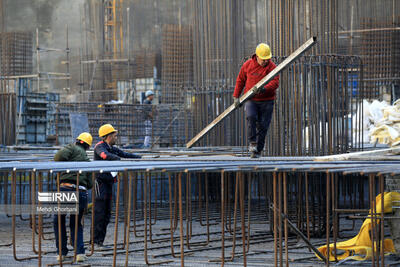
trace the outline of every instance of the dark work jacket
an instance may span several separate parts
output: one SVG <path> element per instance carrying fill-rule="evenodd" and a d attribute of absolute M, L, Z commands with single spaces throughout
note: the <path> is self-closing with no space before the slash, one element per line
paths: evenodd
<path fill-rule="evenodd" d="M 150 100 L 146 98 L 143 102 L 143 119 L 146 120 L 151 120 L 152 118 L 152 101 L 150 101 Z"/>
<path fill-rule="evenodd" d="M 94 152 L 94 160 L 119 160 L 122 158 L 141 158 L 141 156 L 136 154 L 125 152 L 118 148 L 117 147 L 108 145 L 105 141 L 101 141 L 95 145 Z M 114 178 L 109 171 L 104 173 L 97 173 L 96 175 L 96 179 L 100 181 L 101 183 L 110 184 L 112 185 L 114 182 Z"/>
<path fill-rule="evenodd" d="M 75 144 L 70 144 L 58 151 L 54 157 L 54 161 L 90 161 L 85 150 L 82 146 Z M 60 183 L 67 183 L 76 184 L 77 176 L 77 172 L 72 172 L 68 173 L 64 172 L 60 174 Z M 87 173 L 83 172 L 83 173 L 79 175 L 79 185 L 85 186 L 88 190 L 92 188 L 92 177 L 91 173 Z"/>

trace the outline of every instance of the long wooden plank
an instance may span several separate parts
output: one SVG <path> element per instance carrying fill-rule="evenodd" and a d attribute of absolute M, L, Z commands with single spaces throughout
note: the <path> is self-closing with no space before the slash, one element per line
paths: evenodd
<path fill-rule="evenodd" d="M 273 70 L 261 80 L 250 90 L 240 97 L 240 103 L 242 104 L 252 97 L 256 92 L 259 88 L 265 86 L 269 82 L 277 75 L 281 72 L 288 66 L 296 59 L 313 46 L 316 42 L 316 37 L 313 37 L 308 40 L 288 57 Z M 202 138 L 206 134 L 225 118 L 232 112 L 237 108 L 232 104 L 216 118 L 186 144 L 186 148 L 190 148 Z"/>
<path fill-rule="evenodd" d="M 314 161 L 341 161 L 354 159 L 358 159 L 361 157 L 366 157 L 370 156 L 371 157 L 382 156 L 391 154 L 392 155 L 399 155 L 400 153 L 400 147 L 391 147 L 393 148 L 388 148 L 376 150 L 358 152 L 339 154 L 334 155 L 322 156 L 315 157 Z"/>

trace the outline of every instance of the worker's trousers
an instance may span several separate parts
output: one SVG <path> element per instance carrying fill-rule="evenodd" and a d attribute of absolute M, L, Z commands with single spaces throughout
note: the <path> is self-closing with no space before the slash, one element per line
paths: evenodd
<path fill-rule="evenodd" d="M 257 143 L 257 151 L 260 152 L 264 149 L 266 135 L 271 121 L 273 110 L 274 100 L 262 101 L 254 101 L 250 100 L 245 103 L 245 108 L 247 124 L 248 132 L 247 131 L 249 143 Z"/>
<path fill-rule="evenodd" d="M 150 147 L 151 142 L 152 130 L 152 122 L 151 120 L 147 120 L 144 122 L 145 130 L 145 134 L 144 143 L 143 145 L 145 148 Z"/>
<path fill-rule="evenodd" d="M 93 239 L 94 243 L 103 243 L 107 232 L 107 227 L 110 221 L 111 216 L 112 202 L 112 196 L 113 186 L 114 185 L 100 182 L 97 178 L 95 186 L 96 194 L 94 212 L 94 237 Z"/>
<path fill-rule="evenodd" d="M 85 250 L 83 240 L 83 227 L 81 221 L 83 216 L 84 210 L 87 205 L 87 191 L 79 191 L 79 209 L 77 231 L 77 254 L 84 254 Z M 60 215 L 61 231 L 61 250 L 63 256 L 68 254 L 67 242 L 66 225 L 66 214 Z M 58 214 L 55 214 L 54 217 L 53 224 L 56 242 L 57 253 L 59 254 L 59 237 Z M 71 239 L 71 243 L 74 247 L 75 241 L 75 225 L 76 215 L 70 214 L 70 224 L 69 222 L 70 229 Z M 74 192 L 77 190 L 72 188 L 60 187 L 60 192 Z"/>

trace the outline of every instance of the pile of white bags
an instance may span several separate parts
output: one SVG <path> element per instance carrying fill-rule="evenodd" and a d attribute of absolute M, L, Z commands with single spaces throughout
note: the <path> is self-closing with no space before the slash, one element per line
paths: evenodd
<path fill-rule="evenodd" d="M 375 143 L 376 141 L 381 144 L 386 144 L 390 146 L 395 146 L 400 144 L 400 98 L 394 102 L 394 105 L 389 105 L 386 101 L 382 101 L 382 102 L 375 100 L 370 104 L 368 101 L 364 100 L 364 118 L 368 119 L 369 124 L 363 126 L 370 130 L 368 134 L 371 143 Z"/>

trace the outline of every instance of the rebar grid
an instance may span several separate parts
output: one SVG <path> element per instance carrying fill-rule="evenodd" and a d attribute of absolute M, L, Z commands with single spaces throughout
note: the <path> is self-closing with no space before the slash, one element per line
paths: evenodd
<path fill-rule="evenodd" d="M 161 102 L 170 104 L 175 103 L 180 104 L 185 102 L 185 93 L 184 89 L 193 85 L 193 46 L 191 34 L 191 26 L 173 25 L 164 25 L 162 32 L 162 78 Z"/>
<path fill-rule="evenodd" d="M 399 57 L 400 49 L 400 31 L 397 29 L 400 25 L 400 17 L 396 17 L 395 21 L 378 21 L 372 18 L 368 19 L 364 19 L 361 23 L 362 28 L 376 30 L 367 31 L 361 33 L 361 52 L 363 63 L 365 66 L 365 79 L 366 93 L 365 97 L 372 99 L 381 98 L 383 94 L 387 94 L 392 95 L 394 101 L 399 95 L 399 93 L 395 87 L 400 87 L 400 79 L 399 75 L 400 65 Z"/>
<path fill-rule="evenodd" d="M 32 69 L 33 63 L 32 59 L 33 55 L 33 36 L 32 32 L 0 32 L 0 76 L 10 76 L 32 74 Z"/>
<path fill-rule="evenodd" d="M 139 51 L 133 51 L 129 58 L 120 52 L 116 54 L 117 58 L 113 58 L 108 55 L 81 55 L 80 58 L 72 58 L 79 61 L 80 92 L 78 98 L 79 102 L 107 102 L 111 100 L 120 100 L 126 103 L 141 103 L 141 99 L 137 99 L 143 91 L 144 94 L 145 89 L 141 88 L 138 79 L 154 78 L 153 83 L 159 82 L 160 77 L 159 70 L 161 69 L 159 55 L 153 51 L 148 49 L 144 49 Z M 115 84 L 108 88 L 107 84 Z M 79 67 L 74 65 L 73 68 Z"/>
<path fill-rule="evenodd" d="M 19 205 L 36 204 L 36 191 L 52 191 L 57 189 L 58 173 L 65 171 L 74 172 L 93 172 L 93 180 L 96 172 L 119 171 L 119 178 L 115 190 L 116 208 L 114 212 L 115 232 L 123 231 L 123 240 L 118 240 L 118 235 L 114 236 L 113 248 L 103 252 L 103 256 L 113 256 L 114 267 L 116 259 L 122 257 L 128 258 L 129 253 L 143 251 L 145 262 L 149 265 L 172 261 L 174 257 L 179 257 L 183 266 L 186 257 L 206 250 L 220 250 L 222 258 L 209 260 L 223 263 L 237 260 L 235 255 L 240 256 L 242 264 L 246 266 L 246 254 L 252 254 L 252 245 L 274 238 L 275 266 L 279 266 L 290 254 L 294 248 L 291 244 L 293 234 L 298 235 L 298 231 L 305 233 L 301 238 L 308 242 L 312 236 L 324 236 L 327 243 L 337 240 L 343 230 L 340 226 L 340 214 L 368 214 L 368 207 L 374 207 L 375 194 L 383 192 L 383 174 L 387 172 L 391 174 L 400 174 L 399 161 L 358 161 L 316 162 L 309 159 L 297 160 L 282 160 L 267 158 L 260 160 L 251 160 L 219 157 L 213 160 L 196 159 L 192 160 L 148 160 L 113 162 L 0 162 L 2 178 L 3 204 L 13 204 L 16 210 Z M 23 261 L 37 257 L 39 266 L 43 255 L 51 251 L 42 251 L 41 242 L 52 237 L 52 231 L 44 228 L 47 215 L 34 216 L 14 214 L 10 208 L 7 214 L 12 218 L 12 237 L 13 253 L 16 260 Z M 32 248 L 34 253 L 25 258 L 20 258 L 15 237 L 16 219 L 32 221 Z M 163 232 L 157 225 L 159 221 L 170 218 L 170 234 L 162 238 Z M 372 240 L 381 241 L 385 233 L 379 224 L 374 223 Z M 164 243 L 170 243 L 171 253 L 155 254 L 153 250 Z M 383 263 L 384 258 L 379 256 L 381 251 L 379 247 L 371 264 Z M 144 249 L 129 249 L 129 244 L 144 243 Z M 201 241 L 192 234 L 193 226 L 201 231 Z M 216 224 L 221 229 L 219 233 L 214 232 L 210 233 L 209 227 Z M 371 213 L 372 218 L 384 219 L 383 213 L 377 214 Z M 259 225 L 253 231 L 254 225 L 264 224 L 264 230 L 260 232 Z M 314 244 L 307 242 L 309 248 L 315 251 Z M 180 247 L 180 253 L 175 254 L 174 247 Z M 90 254 L 92 255 L 93 245 L 89 242 Z M 238 253 L 236 247 L 241 247 L 242 252 Z M 130 263 L 126 259 L 125 267 Z M 224 255 L 231 248 L 231 253 Z M 364 187 L 368 179 L 369 185 Z M 150 261 L 150 252 L 153 257 Z M 155 259 L 162 257 L 161 261 Z"/>
<path fill-rule="evenodd" d="M 57 105 L 56 125 L 56 134 L 59 144 L 65 144 L 73 141 L 76 136 L 71 136 L 71 129 L 69 113 L 78 113 L 87 115 L 89 125 L 89 129 L 93 136 L 95 141 L 100 140 L 97 134 L 99 126 L 110 122 L 119 132 L 119 137 L 118 144 L 123 145 L 134 145 L 136 148 L 139 144 L 143 144 L 143 140 L 145 135 L 145 119 L 143 116 L 144 105 L 114 104 L 105 104 L 104 103 L 65 103 Z M 152 146 L 182 146 L 189 139 L 189 127 L 191 119 L 190 111 L 183 105 L 161 104 L 152 106 L 153 121 L 152 134 Z"/>

